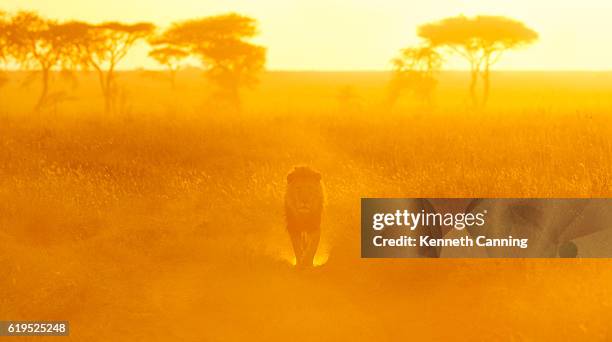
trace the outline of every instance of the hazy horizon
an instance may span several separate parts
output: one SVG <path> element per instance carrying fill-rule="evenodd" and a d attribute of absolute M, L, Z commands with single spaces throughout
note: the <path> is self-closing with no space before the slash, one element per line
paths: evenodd
<path fill-rule="evenodd" d="M 392 73 L 394 70 L 388 69 L 326 69 L 268 69 L 261 71 L 264 73 Z M 599 70 L 579 69 L 497 69 L 491 70 L 491 74 L 500 73 L 587 73 L 612 73 L 612 68 Z M 168 71 L 162 67 L 149 67 L 136 66 L 125 68 L 117 68 L 115 72 L 132 72 L 143 71 L 166 72 Z M 186 65 L 179 69 L 180 72 L 193 70 L 206 71 L 202 66 L 192 65 Z M 458 69 L 443 69 L 438 72 L 442 73 L 470 73 L 468 69 Z M 24 69 L 16 67 L 11 67 L 4 70 L 4 72 L 31 72 L 38 70 Z M 95 72 L 95 70 L 79 70 L 76 72 Z M 59 70 L 54 70 L 54 72 L 62 72 Z"/>
<path fill-rule="evenodd" d="M 5 0 L 1 8 L 8 11 L 33 10 L 45 16 L 62 20 L 79 20 L 98 22 L 118 20 L 128 22 L 151 21 L 163 29 L 175 21 L 233 12 L 245 14 L 258 20 L 260 34 L 253 41 L 268 48 L 268 69 L 273 70 L 339 71 L 384 70 L 392 68 L 390 61 L 400 49 L 418 43 L 416 28 L 422 24 L 461 14 L 470 16 L 481 14 L 506 16 L 523 22 L 540 34 L 540 40 L 530 46 L 507 52 L 493 68 L 499 70 L 612 70 L 612 47 L 604 43 L 608 40 L 607 33 L 612 31 L 612 23 L 607 16 L 612 10 L 612 2 L 597 0 L 587 0 L 579 2 L 543 0 L 536 3 L 525 0 L 509 2 L 492 2 L 484 0 L 457 3 L 451 0 L 435 0 L 415 6 L 400 0 L 385 0 L 375 3 L 361 1 L 339 0 L 286 1 L 268 0 L 257 1 L 237 0 L 230 3 L 212 0 L 201 1 L 178 0 L 171 3 L 163 1 L 119 0 L 76 2 L 66 0 L 50 1 L 36 0 Z M 121 64 L 120 68 L 155 67 L 156 62 L 147 57 L 148 47 L 144 44 L 138 44 Z M 450 56 L 444 66 L 449 69 L 466 69 L 469 65 L 459 57 Z"/>

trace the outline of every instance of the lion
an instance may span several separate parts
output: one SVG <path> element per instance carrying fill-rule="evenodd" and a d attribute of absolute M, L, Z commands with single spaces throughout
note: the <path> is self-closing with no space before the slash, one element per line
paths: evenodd
<path fill-rule="evenodd" d="M 296 267 L 311 267 L 317 250 L 320 238 L 320 228 L 324 197 L 323 192 L 323 187 L 321 181 L 321 174 L 308 167 L 303 166 L 297 167 L 287 175 L 287 189 L 285 197 L 285 213 L 287 225 L 287 230 L 290 236 L 296 260 Z"/>

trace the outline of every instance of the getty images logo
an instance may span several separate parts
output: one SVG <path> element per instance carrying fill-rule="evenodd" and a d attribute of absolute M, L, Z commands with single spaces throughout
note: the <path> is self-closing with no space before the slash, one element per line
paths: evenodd
<path fill-rule="evenodd" d="M 476 213 L 433 213 L 422 210 L 419 212 L 412 212 L 406 209 L 402 210 L 397 209 L 394 213 L 374 213 L 372 216 L 372 228 L 377 231 L 390 227 L 407 228 L 413 231 L 418 227 L 439 226 L 451 227 L 458 230 L 462 230 L 467 227 L 482 227 L 485 223 L 486 210 Z"/>

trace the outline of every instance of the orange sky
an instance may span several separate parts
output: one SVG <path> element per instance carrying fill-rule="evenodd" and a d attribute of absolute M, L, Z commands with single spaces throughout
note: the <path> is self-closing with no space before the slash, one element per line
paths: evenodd
<path fill-rule="evenodd" d="M 256 42 L 268 47 L 268 68 L 274 70 L 382 70 L 390 68 L 389 61 L 400 48 L 418 41 L 415 32 L 416 26 L 426 22 L 463 13 L 467 15 L 480 14 L 506 15 L 523 21 L 540 33 L 541 40 L 533 46 L 514 52 L 510 52 L 497 64 L 496 69 L 531 70 L 612 70 L 612 44 L 609 36 L 612 31 L 612 0 L 518 0 L 508 1 L 486 0 L 431 0 L 425 1 L 387 0 L 154 0 L 3 0 L 0 7 L 6 10 L 29 9 L 54 18 L 87 20 L 94 22 L 109 20 L 137 21 L 146 20 L 164 26 L 175 20 L 212 15 L 233 11 L 252 16 L 259 20 L 261 33 Z M 142 46 L 135 50 L 123 64 L 123 68 L 144 67 L 156 67 L 155 63 L 146 57 L 146 47 Z M 446 69 L 465 69 L 466 65 L 461 59 L 449 59 Z"/>

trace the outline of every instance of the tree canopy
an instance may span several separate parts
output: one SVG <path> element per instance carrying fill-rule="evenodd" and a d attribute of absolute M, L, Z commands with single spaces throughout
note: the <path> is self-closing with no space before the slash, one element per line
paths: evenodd
<path fill-rule="evenodd" d="M 154 59 L 159 63 L 163 65 L 174 65 L 176 60 L 180 60 L 189 56 L 189 53 L 180 48 L 170 47 L 166 46 L 166 47 L 157 48 L 149 52 L 149 56 Z"/>
<path fill-rule="evenodd" d="M 403 90 L 409 90 L 416 97 L 427 104 L 431 104 L 433 92 L 437 84 L 436 75 L 442 64 L 442 57 L 436 49 L 430 46 L 427 45 L 423 46 L 411 47 L 400 50 L 400 54 L 392 60 L 394 68 L 389 90 L 389 100 L 391 106 L 397 100 Z"/>
<path fill-rule="evenodd" d="M 176 74 L 179 70 L 181 61 L 189 56 L 188 52 L 181 48 L 170 46 L 162 46 L 154 49 L 149 52 L 149 56 L 162 65 L 168 68 L 170 75 L 170 81 L 173 89 L 175 88 L 176 78 Z"/>
<path fill-rule="evenodd" d="M 418 35 L 426 40 L 433 46 L 441 46 L 445 45 L 454 48 L 474 52 L 478 51 L 485 52 L 490 52 L 514 48 L 520 45 L 530 43 L 538 39 L 538 34 L 523 23 L 516 20 L 500 16 L 486 16 L 482 15 L 471 18 L 460 16 L 447 18 L 437 22 L 423 25 L 418 28 Z"/>
<path fill-rule="evenodd" d="M 0 67 L 7 62 L 10 55 L 10 50 L 11 42 L 9 41 L 10 37 L 10 33 L 9 29 L 10 27 L 8 17 L 6 13 L 0 10 Z"/>
<path fill-rule="evenodd" d="M 523 23 L 513 19 L 500 16 L 490 16 L 482 15 L 471 18 L 460 16 L 447 18 L 437 22 L 425 24 L 418 28 L 418 35 L 433 47 L 447 47 L 469 61 L 471 70 L 471 78 L 470 91 L 473 101 L 476 102 L 476 90 L 477 80 L 480 75 L 484 80 L 483 103 L 486 103 L 488 97 L 490 80 L 489 74 L 491 66 L 498 61 L 504 51 L 532 43 L 538 39 L 538 34 Z"/>
<path fill-rule="evenodd" d="M 66 69 L 71 65 L 72 57 L 71 51 L 75 37 L 68 24 L 46 19 L 33 12 L 18 12 L 6 25 L 6 31 L 7 50 L 13 59 L 25 69 L 36 69 L 41 71 L 42 89 L 36 106 L 38 110 L 45 104 L 49 90 L 50 72 L 56 68 Z"/>
<path fill-rule="evenodd" d="M 116 94 L 115 71 L 117 66 L 137 42 L 146 38 L 154 32 L 156 26 L 147 22 L 128 24 L 116 22 L 108 22 L 96 25 L 78 22 L 71 22 L 71 31 L 74 36 L 72 47 L 74 52 L 74 61 L 84 68 L 93 68 L 98 74 L 99 82 L 105 101 L 105 109 L 106 113 L 114 111 L 114 98 Z"/>
<path fill-rule="evenodd" d="M 236 104 L 239 102 L 239 89 L 244 86 L 249 86 L 256 82 L 256 75 L 264 68 L 266 57 L 266 48 L 250 43 L 249 39 L 257 35 L 257 21 L 252 18 L 233 13 L 227 14 L 174 23 L 171 27 L 150 43 L 154 46 L 162 46 L 179 48 L 199 57 L 207 71 L 208 76 L 219 88 L 219 94 Z"/>
<path fill-rule="evenodd" d="M 256 19 L 234 13 L 220 15 L 183 21 L 175 23 L 156 40 L 157 43 L 169 43 L 175 45 L 192 46 L 190 47 L 206 45 L 216 41 L 239 40 L 255 37 L 258 32 Z"/>

